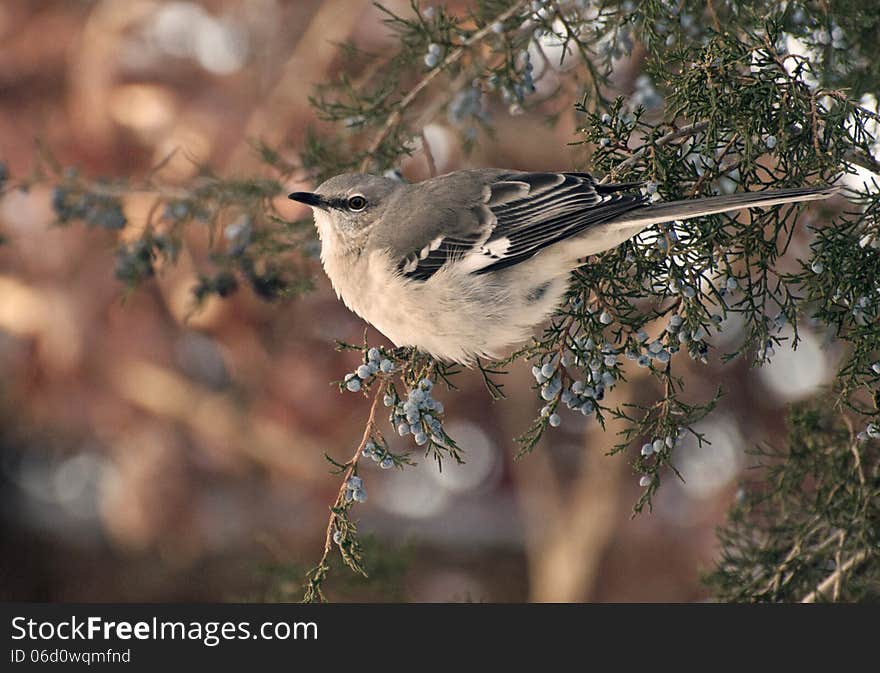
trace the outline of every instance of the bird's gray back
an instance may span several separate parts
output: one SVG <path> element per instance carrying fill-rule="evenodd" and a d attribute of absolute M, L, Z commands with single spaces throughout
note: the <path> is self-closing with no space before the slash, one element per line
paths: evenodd
<path fill-rule="evenodd" d="M 397 226 L 376 228 L 372 242 L 379 247 L 389 250 L 395 259 L 401 259 L 427 245 L 438 236 L 461 237 L 472 235 L 479 222 L 487 185 L 502 175 L 509 175 L 511 171 L 496 169 L 459 170 L 417 183 L 403 185 L 392 194 L 383 208 L 380 216 L 390 218 Z"/>

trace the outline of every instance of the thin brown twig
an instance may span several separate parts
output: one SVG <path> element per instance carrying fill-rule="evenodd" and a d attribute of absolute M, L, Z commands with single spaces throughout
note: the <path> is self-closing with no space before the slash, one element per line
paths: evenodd
<path fill-rule="evenodd" d="M 543 63 L 544 67 L 539 75 L 533 80 L 536 84 L 554 70 L 553 66 L 543 47 L 539 41 L 535 41 L 535 46 Z"/>
<path fill-rule="evenodd" d="M 816 99 L 816 93 L 810 96 L 810 112 L 811 120 L 812 140 L 813 148 L 817 155 L 821 155 L 822 153 L 819 144 L 818 135 L 819 137 L 819 120 Z"/>
<path fill-rule="evenodd" d="M 688 125 L 674 131 L 668 133 L 660 138 L 653 144 L 642 148 L 634 153 L 628 158 L 613 168 L 610 174 L 601 180 L 602 184 L 606 183 L 617 173 L 635 164 L 650 148 L 663 146 L 678 139 L 688 137 L 696 134 L 706 129 L 709 125 L 709 121 L 704 121 Z"/>
<path fill-rule="evenodd" d="M 880 122 L 880 115 L 876 112 L 869 110 L 863 106 L 856 104 L 852 105 L 857 108 L 864 114 L 870 118 L 876 121 Z M 844 100 L 850 101 L 844 97 Z"/>
<path fill-rule="evenodd" d="M 868 558 L 869 554 L 867 550 L 862 550 L 854 555 L 840 566 L 816 587 L 817 588 L 802 599 L 801 603 L 814 603 L 818 600 L 824 597 L 826 592 L 845 574 L 862 563 Z"/>
<path fill-rule="evenodd" d="M 856 432 L 853 426 L 852 422 L 848 416 L 844 415 L 843 419 L 848 429 L 850 437 L 850 450 L 853 455 L 857 473 L 861 485 L 865 486 L 865 478 L 861 462 L 861 456 L 858 447 L 858 440 L 856 437 Z"/>
<path fill-rule="evenodd" d="M 716 33 L 720 34 L 723 32 L 720 23 L 718 15 L 714 7 L 712 0 L 707 0 L 707 7 L 712 19 L 714 29 Z"/>
<path fill-rule="evenodd" d="M 332 540 L 336 515 L 332 510 L 339 507 L 343 504 L 348 481 L 356 469 L 364 448 L 369 440 L 375 427 L 375 417 L 379 399 L 385 387 L 383 383 L 376 386 L 363 436 L 353 455 L 347 464 L 348 466 L 344 473 L 344 477 L 333 506 L 332 506 L 325 537 L 325 543 L 322 556 L 316 567 L 321 567 L 325 565 L 332 548 Z"/>
<path fill-rule="evenodd" d="M 105 197 L 120 198 L 132 194 L 154 194 L 162 198 L 181 200 L 186 200 L 192 198 L 195 190 L 184 189 L 150 183 L 134 185 L 113 185 L 94 183 L 75 183 L 73 184 L 80 187 L 92 195 Z"/>
<path fill-rule="evenodd" d="M 845 153 L 843 158 L 846 162 L 860 166 L 880 176 L 880 162 L 863 152 L 856 150 L 850 150 Z"/>
<path fill-rule="evenodd" d="M 592 61 L 590 55 L 563 11 L 559 8 L 558 4 L 554 2 L 553 6 L 556 13 L 556 17 L 562 24 L 566 32 L 566 38 L 563 53 L 560 59 L 561 66 L 567 49 L 568 42 L 573 40 L 576 45 L 582 61 L 586 69 L 586 73 L 590 80 L 589 85 L 595 95 L 595 100 L 591 101 L 594 112 L 601 99 L 601 91 L 600 78 L 595 66 Z"/>
<path fill-rule="evenodd" d="M 838 545 L 835 554 L 835 559 L 836 567 L 841 567 L 841 558 L 842 548 L 846 538 L 845 532 L 841 531 L 839 537 Z M 838 575 L 834 582 L 834 587 L 832 599 L 836 603 L 839 599 L 842 575 Z"/>
<path fill-rule="evenodd" d="M 739 132 L 734 132 L 729 140 L 719 153 L 717 153 L 713 159 L 717 164 L 719 168 L 719 176 L 724 175 L 727 171 L 721 165 L 725 157 L 739 137 Z M 708 169 L 696 180 L 688 196 L 693 197 L 697 196 L 702 186 L 712 174 Z"/>
<path fill-rule="evenodd" d="M 496 23 L 502 23 L 519 11 L 527 4 L 526 0 L 520 0 L 503 12 L 466 40 L 458 47 L 452 50 L 447 57 L 420 80 L 400 101 L 388 117 L 380 132 L 369 145 L 366 155 L 361 165 L 361 171 L 367 171 L 372 157 L 397 124 L 401 121 L 404 112 L 415 100 L 422 91 L 443 71 L 460 60 L 470 47 L 478 43 L 488 35 L 492 33 L 492 26 Z"/>
<path fill-rule="evenodd" d="M 865 478 L 861 463 L 861 457 L 855 442 L 852 442 L 850 446 L 851 451 L 853 455 L 858 477 L 862 486 L 865 486 Z"/>
<path fill-rule="evenodd" d="M 434 120 L 438 113 L 445 107 L 447 103 L 446 99 L 441 96 L 436 99 L 427 101 L 425 107 L 415 119 L 413 123 L 414 127 L 423 129 Z M 447 87 L 452 91 L 458 91 L 464 84 L 467 79 L 466 73 L 462 73 Z"/>
<path fill-rule="evenodd" d="M 163 169 L 176 155 L 180 150 L 179 146 L 175 146 L 161 159 L 153 166 L 151 168 L 147 176 L 148 181 L 151 181 L 153 177 Z"/>
<path fill-rule="evenodd" d="M 432 178 L 437 176 L 437 168 L 430 144 L 423 129 L 422 128 L 420 135 L 423 151 L 428 165 L 429 173 Z"/>
<path fill-rule="evenodd" d="M 788 564 L 798 556 L 806 542 L 819 530 L 818 523 L 818 516 L 814 516 L 812 520 L 807 524 L 810 526 L 806 533 L 802 534 L 794 543 L 791 549 L 784 559 L 777 567 L 772 577 L 765 585 L 760 593 L 766 593 L 770 591 L 779 591 L 781 584 L 784 584 L 783 578 L 787 570 Z M 812 551 L 819 551 L 836 538 L 832 537 L 821 543 Z"/>

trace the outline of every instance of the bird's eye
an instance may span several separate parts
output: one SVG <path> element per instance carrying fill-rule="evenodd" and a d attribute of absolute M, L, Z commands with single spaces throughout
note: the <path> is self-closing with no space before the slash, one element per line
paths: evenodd
<path fill-rule="evenodd" d="M 367 201 L 362 195 L 356 195 L 349 198 L 347 204 L 349 209 L 356 212 L 364 209 L 367 205 Z"/>

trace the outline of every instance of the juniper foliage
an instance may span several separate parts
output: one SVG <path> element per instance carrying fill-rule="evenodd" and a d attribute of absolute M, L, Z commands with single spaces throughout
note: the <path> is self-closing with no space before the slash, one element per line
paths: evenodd
<path fill-rule="evenodd" d="M 58 184 L 52 201 L 60 224 L 76 220 L 112 229 L 125 227 L 124 194 L 135 188 L 156 194 L 144 237 L 119 249 L 117 276 L 130 287 L 152 275 L 158 259 L 173 263 L 185 227 L 204 226 L 218 234 L 211 261 L 217 272 L 200 277 L 193 298 L 229 295 L 243 282 L 267 300 L 289 296 L 310 287 L 301 257 L 316 252 L 310 224 L 285 221 L 271 206 L 285 179 L 300 171 L 317 181 L 344 171 L 363 170 L 397 175 L 402 158 L 423 151 L 432 162 L 423 129 L 434 121 L 458 130 L 465 147 L 492 139 L 492 119 L 582 91 L 574 104 L 582 120 L 571 141 L 584 147 L 589 171 L 608 180 L 638 182 L 652 198 L 677 199 L 740 191 L 837 182 L 849 175 L 847 201 L 815 206 L 805 221 L 816 232 L 806 257 L 791 247 L 798 205 L 655 226 L 619 248 L 594 257 L 575 274 L 567 300 L 540 336 L 501 362 L 479 364 L 490 395 L 503 397 L 503 373 L 516 360 L 530 361 L 542 409 L 520 438 L 520 456 L 533 451 L 546 431 L 560 424 L 565 406 L 602 424 L 611 416 L 627 423 L 613 452 L 644 443 L 633 464 L 643 490 L 633 510 L 642 512 L 666 477 L 675 474 L 675 449 L 692 428 L 717 405 L 722 391 L 704 400 L 687 395 L 683 362 L 743 358 L 760 367 L 781 347 L 796 347 L 804 323 L 845 346 L 845 356 L 822 409 L 794 411 L 789 448 L 768 468 L 758 490 L 733 511 L 730 526 L 721 532 L 722 561 L 708 582 L 726 600 L 865 599 L 877 593 L 877 439 L 880 435 L 880 331 L 877 327 L 880 260 L 877 112 L 880 69 L 875 54 L 880 8 L 857 0 L 768 2 L 625 0 L 476 0 L 461 12 L 414 1 L 405 14 L 379 6 L 396 47 L 376 54 L 342 44 L 343 67 L 337 80 L 318 86 L 311 101 L 318 115 L 339 129 L 335 136 L 308 135 L 297 166 L 287 164 L 278 148 L 255 146 L 275 177 L 226 180 L 205 171 L 188 189 L 167 189 L 149 175 L 141 186 L 95 182 L 59 168 L 46 151 L 39 172 L 17 185 L 48 179 Z M 354 572 L 365 573 L 352 508 L 367 497 L 360 462 L 369 458 L 389 470 L 412 464 L 412 453 L 392 453 L 380 415 L 386 409 L 391 431 L 413 439 L 413 450 L 437 460 L 462 460 L 462 452 L 445 430 L 441 397 L 453 391 L 458 370 L 410 349 L 380 350 L 367 344 L 339 346 L 361 351 L 364 363 L 339 382 L 341 392 L 366 395 L 372 402 L 363 437 L 348 461 L 329 460 L 342 482 L 330 516 L 322 559 L 307 577 L 305 600 L 321 600 L 334 549 Z M 633 360 L 657 380 L 660 398 L 642 406 L 615 402 L 614 389 L 626 385 L 623 359 Z M 631 96 L 614 96 L 613 73 L 627 58 L 640 61 L 642 73 Z M 740 325 L 742 338 L 723 351 L 716 346 L 716 334 Z"/>
<path fill-rule="evenodd" d="M 390 14 L 387 23 L 401 48 L 378 68 L 367 65 L 320 89 L 313 102 L 325 119 L 343 122 L 346 163 L 326 165 L 326 174 L 355 169 L 388 170 L 417 149 L 420 128 L 446 108 L 448 121 L 471 143 L 494 114 L 513 114 L 561 91 L 535 87 L 540 78 L 556 66 L 546 54 L 554 51 L 579 67 L 556 75 L 578 77 L 585 94 L 576 104 L 583 117 L 579 142 L 593 148 L 589 170 L 608 179 L 643 182 L 648 193 L 669 200 L 740 191 L 832 182 L 863 167 L 874 173 L 848 193 L 849 207 L 820 206 L 811 222 L 817 233 L 808 258 L 797 258 L 790 246 L 799 205 L 754 212 L 749 218 L 732 214 L 655 227 L 618 249 L 596 257 L 575 274 L 569 298 L 542 335 L 504 361 L 480 366 L 492 395 L 502 394 L 498 376 L 514 360 L 530 360 L 544 408 L 520 438 L 520 455 L 533 450 L 547 429 L 559 425 L 563 406 L 604 422 L 609 415 L 628 422 L 613 453 L 644 440 L 634 466 L 644 489 L 634 511 L 648 507 L 665 474 L 675 474 L 675 448 L 688 432 L 705 441 L 692 427 L 716 406 L 721 392 L 703 401 L 687 397 L 680 359 L 746 358 L 758 366 L 769 361 L 779 347 L 796 347 L 804 321 L 849 347 L 830 394 L 831 407 L 869 429 L 876 420 L 876 302 L 877 153 L 875 92 L 878 79 L 865 26 L 877 26 L 880 12 L 858 4 L 649 2 L 476 2 L 470 16 L 457 17 L 413 5 L 409 18 Z M 614 403 L 612 389 L 625 383 L 621 358 L 635 360 L 657 379 L 663 397 L 643 407 Z M 632 96 L 611 98 L 609 77 L 617 63 L 637 46 L 644 51 L 643 73 Z M 739 537 L 722 531 L 728 573 L 739 562 L 741 573 L 755 574 L 755 556 L 733 554 Z M 738 323 L 744 335 L 733 347 L 719 353 L 712 337 Z M 789 527 L 774 540 L 787 550 L 797 543 Z M 326 145 L 313 138 L 316 158 L 330 155 Z M 741 600 L 760 596 L 720 591 L 719 597 Z M 444 88 L 430 85 L 441 77 Z"/>
<path fill-rule="evenodd" d="M 719 533 L 722 552 L 717 568 L 705 579 L 720 600 L 752 602 L 774 602 L 877 601 L 880 597 L 880 577 L 876 570 L 880 538 L 880 455 L 877 442 L 859 436 L 848 421 L 825 405 L 815 403 L 798 405 L 790 414 L 790 432 L 787 448 L 759 447 L 752 451 L 762 469 L 760 480 L 747 485 L 729 515 L 729 522 Z"/>

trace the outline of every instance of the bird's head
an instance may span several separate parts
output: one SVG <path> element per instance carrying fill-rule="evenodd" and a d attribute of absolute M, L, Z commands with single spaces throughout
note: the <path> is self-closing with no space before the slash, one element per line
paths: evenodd
<path fill-rule="evenodd" d="M 318 231 L 322 241 L 327 241 L 333 235 L 346 245 L 356 244 L 364 239 L 371 226 L 382 213 L 392 193 L 402 186 L 400 182 L 394 179 L 366 174 L 342 174 L 329 179 L 316 188 L 314 192 L 297 192 L 290 194 L 288 198 L 309 205 L 313 210 Z"/>

